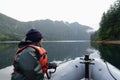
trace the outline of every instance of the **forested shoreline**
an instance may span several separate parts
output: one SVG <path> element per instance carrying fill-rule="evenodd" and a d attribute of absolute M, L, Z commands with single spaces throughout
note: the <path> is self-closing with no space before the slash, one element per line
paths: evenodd
<path fill-rule="evenodd" d="M 118 0 L 112 5 L 111 5 L 110 9 L 106 12 L 104 12 L 100 22 L 100 27 L 93 35 L 92 33 L 91 40 L 94 42 L 109 43 L 119 43 L 120 39 L 120 1 Z"/>

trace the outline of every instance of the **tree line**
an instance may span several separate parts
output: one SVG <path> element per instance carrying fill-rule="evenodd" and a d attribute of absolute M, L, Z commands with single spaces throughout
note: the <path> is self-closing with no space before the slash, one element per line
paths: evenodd
<path fill-rule="evenodd" d="M 99 26 L 100 24 L 100 27 L 98 31 L 96 31 L 93 35 L 92 33 L 91 39 L 94 40 L 120 40 L 120 0 L 118 0 L 112 5 L 111 5 L 108 11 L 103 13 L 101 20 Z"/>

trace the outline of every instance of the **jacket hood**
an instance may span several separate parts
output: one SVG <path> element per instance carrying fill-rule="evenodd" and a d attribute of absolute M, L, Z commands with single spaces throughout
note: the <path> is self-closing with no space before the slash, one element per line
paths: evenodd
<path fill-rule="evenodd" d="M 32 43 L 34 42 L 24 39 L 21 41 L 20 42 L 18 45 L 19 49 L 20 48 L 27 45 L 32 44 L 34 44 Z"/>

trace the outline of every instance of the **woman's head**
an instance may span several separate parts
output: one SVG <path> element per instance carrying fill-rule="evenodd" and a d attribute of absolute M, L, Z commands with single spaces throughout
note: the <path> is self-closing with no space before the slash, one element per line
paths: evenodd
<path fill-rule="evenodd" d="M 29 40 L 35 43 L 36 43 L 42 40 L 43 37 L 40 31 L 36 29 L 30 29 L 26 34 L 26 40 Z"/>

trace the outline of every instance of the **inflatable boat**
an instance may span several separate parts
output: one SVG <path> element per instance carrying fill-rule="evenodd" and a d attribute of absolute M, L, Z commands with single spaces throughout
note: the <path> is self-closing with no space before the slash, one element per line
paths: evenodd
<path fill-rule="evenodd" d="M 48 70 L 48 75 L 47 75 L 50 79 L 48 80 L 82 80 L 80 79 L 85 80 L 92 80 L 90 79 L 95 80 L 120 80 L 120 70 L 115 67 L 109 63 L 99 58 L 89 58 L 89 55 L 85 55 L 85 57 L 80 57 L 73 60 L 68 61 L 64 63 L 63 62 L 60 66 L 59 65 L 55 71 L 53 70 Z"/>

